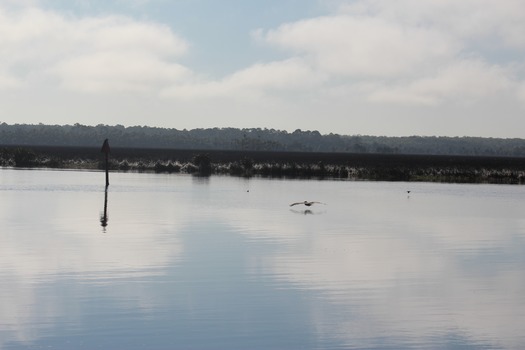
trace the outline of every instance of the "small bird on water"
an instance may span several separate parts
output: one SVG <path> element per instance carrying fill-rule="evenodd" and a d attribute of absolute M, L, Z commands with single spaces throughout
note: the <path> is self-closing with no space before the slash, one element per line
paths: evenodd
<path fill-rule="evenodd" d="M 304 201 L 302 202 L 296 202 L 289 205 L 291 206 L 300 205 L 302 204 L 309 207 L 310 206 L 312 206 L 314 204 L 325 204 L 325 203 L 314 201 Z"/>

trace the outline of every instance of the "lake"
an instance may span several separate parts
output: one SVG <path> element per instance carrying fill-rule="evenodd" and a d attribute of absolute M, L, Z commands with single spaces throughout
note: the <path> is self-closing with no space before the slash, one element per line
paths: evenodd
<path fill-rule="evenodd" d="M 503 185 L 269 179 L 134 173 L 111 173 L 109 190 L 105 192 L 103 172 L 0 169 L 0 349 L 480 349 L 525 349 L 525 186 Z M 323 201 L 308 208 L 288 204 L 305 200 Z"/>

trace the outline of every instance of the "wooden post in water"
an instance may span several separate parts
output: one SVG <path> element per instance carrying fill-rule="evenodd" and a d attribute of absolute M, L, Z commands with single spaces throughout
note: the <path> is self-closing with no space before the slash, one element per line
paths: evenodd
<path fill-rule="evenodd" d="M 106 187 L 110 186 L 109 185 L 109 158 L 110 148 L 109 144 L 108 139 L 105 139 L 101 149 L 101 152 L 105 153 L 105 161 L 106 181 Z"/>

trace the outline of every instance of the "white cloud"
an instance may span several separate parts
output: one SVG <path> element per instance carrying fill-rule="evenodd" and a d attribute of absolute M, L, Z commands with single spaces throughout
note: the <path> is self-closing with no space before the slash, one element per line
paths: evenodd
<path fill-rule="evenodd" d="M 102 52 L 93 54 L 76 57 L 60 63 L 50 71 L 56 74 L 60 79 L 64 87 L 71 89 L 90 92 L 109 92 L 113 91 L 142 92 L 147 92 L 161 84 L 167 84 L 181 79 L 190 74 L 188 69 L 178 64 L 165 62 L 154 56 L 147 54 L 134 53 L 131 60 L 129 54 L 120 52 Z"/>
<path fill-rule="evenodd" d="M 312 70 L 331 77 L 324 89 L 338 85 L 346 86 L 345 91 L 357 91 L 371 103 L 384 102 L 418 106 L 435 106 L 450 100 L 461 100 L 473 103 L 503 91 L 514 96 L 519 95 L 517 88 L 521 78 L 515 62 L 495 62 L 490 58 L 501 54 L 497 48 L 503 45 L 518 57 L 523 57 L 521 42 L 524 23 L 525 3 L 518 1 L 511 1 L 503 7 L 501 2 L 489 0 L 459 2 L 450 0 L 442 1 L 433 0 L 427 1 L 402 0 L 396 2 L 380 0 L 343 1 L 337 14 L 290 23 L 273 30 L 257 31 L 257 38 L 305 60 L 312 65 Z"/>
<path fill-rule="evenodd" d="M 378 17 L 413 27 L 431 27 L 447 32 L 464 39 L 471 39 L 479 37 L 497 36 L 502 43 L 513 47 L 524 48 L 525 40 L 521 34 L 525 28 L 523 17 L 525 10 L 525 3 L 520 0 L 508 0 L 503 3 L 497 0 L 427 0 L 423 1 L 415 0 L 400 0 L 395 2 L 386 0 L 359 0 L 357 1 L 341 1 L 340 11 L 353 16 L 364 17 Z"/>
<path fill-rule="evenodd" d="M 500 92 L 514 88 L 514 84 L 511 80 L 511 75 L 509 70 L 494 65 L 490 65 L 485 62 L 474 60 L 465 60 L 456 62 L 446 67 L 433 76 L 419 79 L 412 81 L 405 85 L 401 84 L 390 86 L 386 86 L 378 88 L 371 92 L 369 97 L 372 101 L 385 102 L 396 102 L 414 104 L 425 104 L 434 105 L 446 101 L 453 101 L 470 102 L 478 99 L 489 98 Z"/>
<path fill-rule="evenodd" d="M 186 98 L 199 97 L 221 97 L 243 95 L 258 95 L 268 93 L 272 91 L 280 92 L 294 90 L 303 90 L 317 85 L 322 82 L 323 77 L 312 70 L 310 66 L 301 59 L 290 59 L 286 60 L 267 63 L 259 63 L 238 71 L 220 80 L 215 81 L 205 80 L 182 85 L 176 85 L 168 89 L 163 93 L 167 96 L 174 96 Z"/>
<path fill-rule="evenodd" d="M 517 91 L 517 95 L 520 100 L 525 104 L 525 82 L 524 82 L 520 84 Z"/>
<path fill-rule="evenodd" d="M 418 67 L 430 64 L 434 61 L 451 57 L 458 51 L 458 44 L 445 34 L 431 29 L 423 28 L 408 28 L 383 19 L 370 17 L 360 18 L 344 15 L 337 15 L 301 21 L 295 23 L 284 25 L 275 30 L 271 30 L 266 33 L 265 38 L 268 42 L 297 53 L 310 57 L 319 69 L 334 75 L 341 74 L 360 77 L 393 77 L 405 74 L 412 74 Z"/>
<path fill-rule="evenodd" d="M 20 85 L 16 77 L 13 77 L 10 73 L 0 72 L 0 89 L 15 88 Z"/>
<path fill-rule="evenodd" d="M 3 39 L 0 43 L 0 52 L 4 53 L 0 59 L 0 71 L 5 71 L 4 79 L 0 79 L 0 84 L 6 85 L 5 80 L 12 85 L 15 81 L 19 84 L 36 84 L 58 81 L 59 85 L 71 89 L 94 92 L 121 91 L 143 91 L 181 79 L 191 72 L 173 60 L 186 53 L 189 45 L 184 40 L 173 33 L 167 26 L 146 22 L 140 22 L 126 17 L 118 16 L 95 17 L 78 19 L 60 15 L 56 13 L 29 7 L 18 11 L 9 12 L 0 8 L 0 35 Z"/>

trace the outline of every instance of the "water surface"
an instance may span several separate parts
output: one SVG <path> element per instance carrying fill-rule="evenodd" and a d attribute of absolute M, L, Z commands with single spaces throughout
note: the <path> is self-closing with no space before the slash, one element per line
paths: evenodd
<path fill-rule="evenodd" d="M 215 176 L 206 178 L 178 175 L 111 173 L 111 184 L 105 193 L 103 172 L 1 169 L 0 178 L 0 349 L 360 349 L 520 349 L 525 347 L 525 187 L 513 185 L 465 185 L 451 184 L 249 179 Z M 304 199 L 326 202 L 309 208 L 287 205 Z"/>

